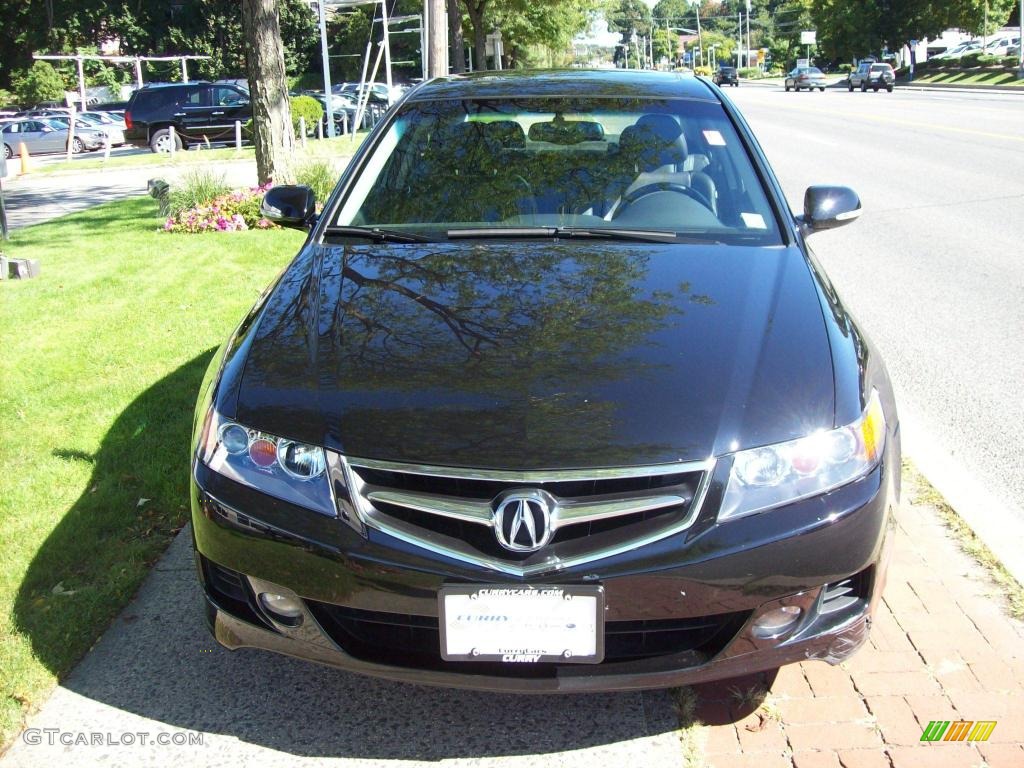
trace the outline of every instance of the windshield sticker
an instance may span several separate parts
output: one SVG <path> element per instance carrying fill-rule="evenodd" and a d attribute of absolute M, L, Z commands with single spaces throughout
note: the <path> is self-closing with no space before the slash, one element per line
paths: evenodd
<path fill-rule="evenodd" d="M 746 227 L 753 229 L 768 229 L 764 219 L 760 214 L 743 212 L 740 215 Z"/>
<path fill-rule="evenodd" d="M 726 146 L 726 141 L 720 132 L 716 130 L 704 130 L 703 133 L 705 139 L 710 146 Z"/>

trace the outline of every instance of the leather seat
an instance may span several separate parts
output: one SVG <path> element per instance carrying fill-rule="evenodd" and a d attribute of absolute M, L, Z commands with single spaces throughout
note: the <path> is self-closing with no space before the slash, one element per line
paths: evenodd
<path fill-rule="evenodd" d="M 635 124 L 624 129 L 619 139 L 620 155 L 627 164 L 632 163 L 634 171 L 639 172 L 620 195 L 624 198 L 642 188 L 653 185 L 673 185 L 693 189 L 708 202 L 713 213 L 717 214 L 717 192 L 713 180 L 702 171 L 710 164 L 706 155 L 689 155 L 686 138 L 680 125 L 672 115 L 650 114 L 641 117 Z"/>

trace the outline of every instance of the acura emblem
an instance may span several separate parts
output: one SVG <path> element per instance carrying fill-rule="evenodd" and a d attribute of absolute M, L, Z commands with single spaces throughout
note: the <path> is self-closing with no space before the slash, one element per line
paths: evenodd
<path fill-rule="evenodd" d="M 506 549 L 516 552 L 532 552 L 538 550 L 549 542 L 553 532 L 551 528 L 551 503 L 545 493 L 535 490 L 511 491 L 500 498 L 495 511 L 493 521 L 495 534 L 500 544 Z"/>

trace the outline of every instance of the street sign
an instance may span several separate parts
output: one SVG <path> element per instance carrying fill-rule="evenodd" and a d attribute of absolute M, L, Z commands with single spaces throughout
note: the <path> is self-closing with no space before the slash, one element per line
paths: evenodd
<path fill-rule="evenodd" d="M 800 45 L 816 45 L 816 30 L 810 30 L 808 31 L 801 31 Z"/>

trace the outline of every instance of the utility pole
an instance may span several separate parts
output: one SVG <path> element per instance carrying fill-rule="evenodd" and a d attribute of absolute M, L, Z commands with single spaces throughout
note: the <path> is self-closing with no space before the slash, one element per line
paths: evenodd
<path fill-rule="evenodd" d="M 696 18 L 697 22 L 698 44 L 699 49 L 701 58 L 703 58 L 704 49 L 703 48 L 701 26 L 700 22 L 699 9 L 699 2 L 696 6 Z"/>
<path fill-rule="evenodd" d="M 381 0 L 381 16 L 383 28 L 383 40 L 385 71 L 385 78 L 388 94 L 388 102 L 390 105 L 393 84 L 392 79 L 392 64 L 390 48 L 389 27 L 389 20 L 387 12 L 387 0 Z"/>
<path fill-rule="evenodd" d="M 1019 64 L 1018 79 L 1024 78 L 1024 0 L 1021 0 L 1019 8 L 1019 27 L 1021 40 L 1019 47 Z"/>
<path fill-rule="evenodd" d="M 746 50 L 746 56 L 747 58 L 746 65 L 749 69 L 750 65 L 749 57 L 751 49 L 750 17 L 751 11 L 751 0 L 746 0 L 747 21 L 746 32 L 747 43 Z"/>
<path fill-rule="evenodd" d="M 330 66 L 327 41 L 325 4 L 324 0 L 318 0 L 318 19 L 321 42 L 321 50 L 325 100 L 327 114 L 326 119 L 327 133 L 330 138 L 335 138 L 335 129 L 333 117 L 333 96 L 331 88 Z"/>
<path fill-rule="evenodd" d="M 737 35 L 738 33 L 737 41 L 738 45 L 737 50 L 737 68 L 741 67 L 740 59 L 742 48 L 742 32 L 743 28 L 742 19 L 742 11 L 738 11 L 738 28 Z"/>
<path fill-rule="evenodd" d="M 448 30 L 446 0 L 425 0 L 425 6 L 428 22 L 428 68 L 430 77 L 442 77 L 448 75 L 448 43 L 447 34 Z"/>

